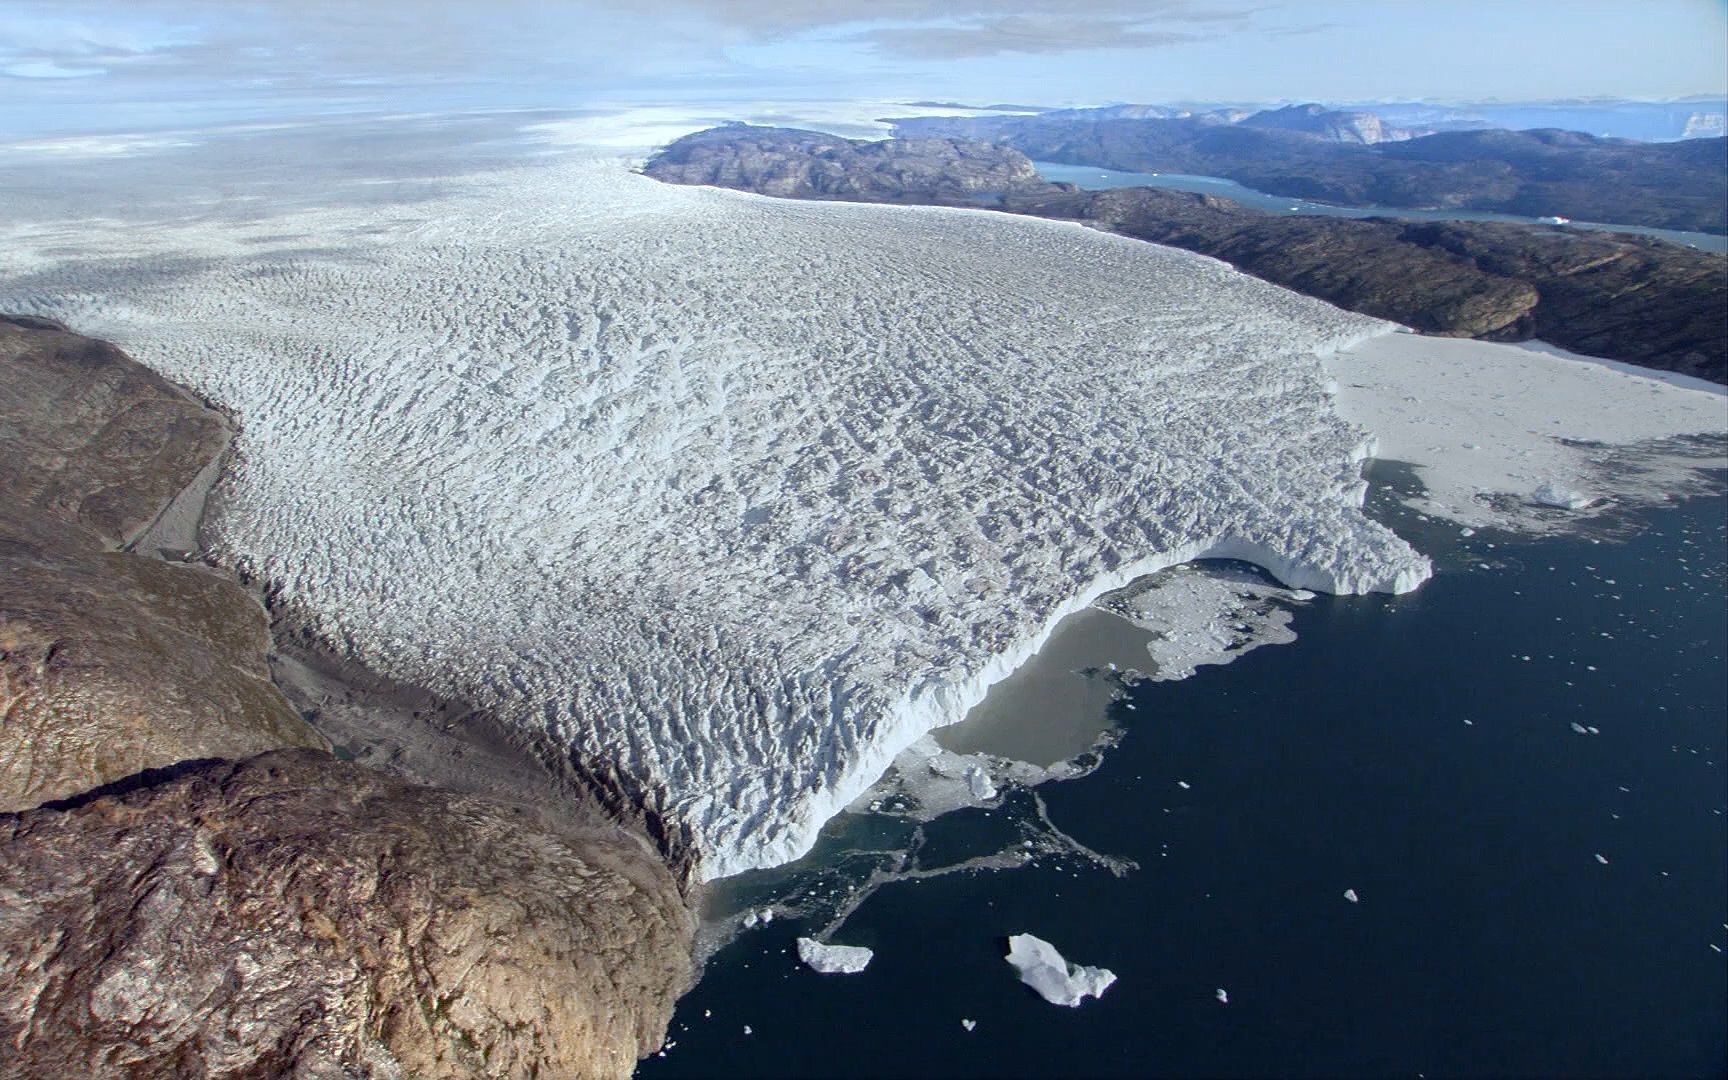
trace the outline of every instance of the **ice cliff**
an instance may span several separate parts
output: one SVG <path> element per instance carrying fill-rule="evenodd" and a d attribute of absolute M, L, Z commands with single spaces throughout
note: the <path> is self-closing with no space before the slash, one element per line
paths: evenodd
<path fill-rule="evenodd" d="M 1209 554 L 1254 560 L 1290 586 L 1338 592 L 1411 589 L 1428 574 L 1428 562 L 1359 512 L 1366 435 L 1335 415 L 1316 354 L 1387 329 L 1194 256 L 1069 225 L 958 210 L 803 204 L 658 184 L 610 163 L 575 162 L 475 177 L 392 204 L 216 214 L 148 228 L 89 222 L 13 228 L 0 260 L 0 306 L 73 320 L 231 410 L 242 427 L 234 467 L 217 490 L 212 539 L 219 552 L 268 582 L 281 606 L 378 671 L 483 706 L 643 798 L 696 853 L 706 878 L 791 860 L 905 748 L 933 727 L 954 721 L 1038 646 L 1058 618 L 1148 571 Z"/>

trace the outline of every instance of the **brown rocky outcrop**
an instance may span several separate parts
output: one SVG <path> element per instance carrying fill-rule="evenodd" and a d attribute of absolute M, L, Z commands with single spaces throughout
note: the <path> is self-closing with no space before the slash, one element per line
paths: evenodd
<path fill-rule="evenodd" d="M 18 810 L 74 795 L 139 772 L 193 759 L 248 756 L 284 746 L 329 747 L 270 682 L 266 659 L 270 641 L 265 612 L 241 588 L 211 573 L 104 549 L 95 532 L 30 511 L 21 513 L 0 499 L 0 810 Z"/>
<path fill-rule="evenodd" d="M 196 765 L 168 780 L 75 807 L 0 817 L 0 1076 L 105 1078 L 566 1077 L 628 1076 L 639 1057 L 655 1049 L 689 973 L 690 920 L 671 874 L 640 845 L 618 837 L 559 835 L 517 809 L 405 782 L 310 751 L 278 751 L 243 762 Z"/>
<path fill-rule="evenodd" d="M 0 317 L 0 495 L 10 507 L 66 517 L 88 528 L 114 547 L 129 543 L 226 448 L 233 431 L 226 419 L 174 384 L 136 363 L 111 344 L 70 332 L 49 320 Z"/>
<path fill-rule="evenodd" d="M 675 141 L 658 155 L 649 174 L 675 182 L 711 184 L 783 197 L 839 199 L 857 201 L 923 201 L 931 199 L 964 199 L 976 193 L 1037 192 L 1048 186 L 1024 155 L 983 144 L 939 138 L 877 141 L 852 140 L 809 131 L 738 124 L 698 132 Z"/>
<path fill-rule="evenodd" d="M 232 430 L 224 418 L 108 345 L 35 320 L 0 322 L 0 810 L 26 809 L 151 769 L 200 758 L 243 757 L 287 746 L 328 748 L 270 681 L 266 659 L 271 641 L 265 611 L 236 584 L 201 568 L 179 567 L 110 549 L 140 533 L 226 447 Z"/>

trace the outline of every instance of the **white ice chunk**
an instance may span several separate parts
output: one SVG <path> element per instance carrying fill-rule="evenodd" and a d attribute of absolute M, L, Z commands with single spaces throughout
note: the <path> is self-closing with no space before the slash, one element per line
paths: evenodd
<path fill-rule="evenodd" d="M 981 801 L 993 799 L 997 794 L 997 790 L 987 770 L 978 765 L 970 765 L 965 774 L 969 790 L 974 797 Z"/>
<path fill-rule="evenodd" d="M 1215 989 L 1215 997 L 1220 1003 L 1229 1004 L 1229 996 L 1227 990 L 1222 988 Z"/>
<path fill-rule="evenodd" d="M 1020 972 L 1020 979 L 1051 1003 L 1072 1007 L 1078 1007 L 1086 996 L 1099 997 L 1116 979 L 1115 974 L 1106 969 L 1071 964 L 1048 942 L 1029 934 L 1018 934 L 1009 938 L 1010 950 L 1006 957 L 1007 961 Z"/>
<path fill-rule="evenodd" d="M 1532 496 L 1532 500 L 1539 505 L 1571 510 L 1585 509 L 1596 501 L 1593 497 L 1554 482 L 1547 482 L 1538 487 Z"/>
<path fill-rule="evenodd" d="M 960 1022 L 962 1027 L 969 1032 L 974 1030 L 977 1026 L 976 1021 L 969 1018 L 963 1018 Z"/>
<path fill-rule="evenodd" d="M 864 971 L 873 957 L 873 951 L 867 947 L 825 944 L 807 937 L 799 937 L 796 942 L 799 958 L 810 968 L 824 974 L 852 974 Z"/>
<path fill-rule="evenodd" d="M 1347 901 L 1353 904 L 1358 903 L 1360 898 L 1354 888 L 1345 889 L 1344 897 Z"/>

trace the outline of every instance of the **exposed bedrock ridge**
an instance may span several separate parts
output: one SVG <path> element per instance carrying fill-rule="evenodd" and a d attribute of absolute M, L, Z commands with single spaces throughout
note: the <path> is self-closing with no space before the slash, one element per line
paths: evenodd
<path fill-rule="evenodd" d="M 249 760 L 186 765 L 169 779 L 71 808 L 0 816 L 0 935 L 2 1075 L 9 1077 L 417 1077 L 625 1077 L 661 1040 L 675 999 L 689 983 L 692 923 L 672 875 L 630 843 L 593 835 L 574 840 L 542 830 L 520 809 L 409 783 L 312 751 L 289 749 Z"/>
<path fill-rule="evenodd" d="M 45 320 L 0 320 L 0 811 L 30 808 L 139 773 L 190 759 L 243 757 L 285 746 L 329 748 L 270 682 L 266 659 L 271 643 L 265 612 L 244 590 L 217 574 L 111 550 L 144 532 L 226 447 L 232 430 L 226 419 L 106 343 L 76 335 Z"/>

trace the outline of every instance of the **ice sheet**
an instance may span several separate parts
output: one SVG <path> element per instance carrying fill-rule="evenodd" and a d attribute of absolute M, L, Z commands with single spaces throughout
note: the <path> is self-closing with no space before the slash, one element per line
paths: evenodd
<path fill-rule="evenodd" d="M 234 411 L 242 427 L 232 474 L 218 487 L 213 542 L 322 636 L 385 674 L 484 707 L 630 789 L 694 845 L 705 878 L 789 861 L 922 734 L 956 720 L 1040 644 L 1056 620 L 1144 573 L 1206 555 L 1251 559 L 1292 587 L 1344 592 L 1411 589 L 1429 573 L 1427 561 L 1359 512 L 1365 434 L 1334 414 L 1317 354 L 1387 328 L 1235 273 L 1215 261 L 1069 225 L 971 211 L 794 203 L 655 183 L 608 159 L 469 176 L 396 203 L 137 224 L 87 219 L 16 226 L 0 254 L 0 308 L 46 314 L 122 343 L 141 360 Z"/>

